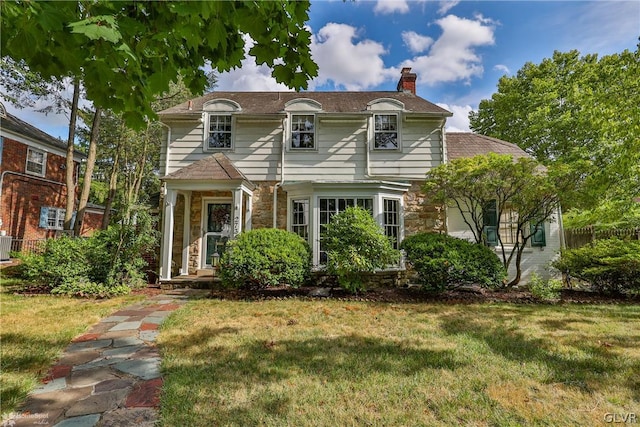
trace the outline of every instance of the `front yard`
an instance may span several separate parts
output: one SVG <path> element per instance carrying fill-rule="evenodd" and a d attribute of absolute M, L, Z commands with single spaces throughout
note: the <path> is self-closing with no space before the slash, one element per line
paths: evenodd
<path fill-rule="evenodd" d="M 603 425 L 606 414 L 638 414 L 640 403 L 640 305 L 550 305 L 403 303 L 289 300 L 252 302 L 208 300 L 195 301 L 176 313 L 163 326 L 159 341 L 163 352 L 164 389 L 161 403 L 163 426 L 254 425 L 448 425 Z"/>
<path fill-rule="evenodd" d="M 22 287 L 22 283 L 17 280 L 3 278 L 0 282 L 0 391 L 1 413 L 5 414 L 15 411 L 18 404 L 26 397 L 27 393 L 38 385 L 38 381 L 46 374 L 49 368 L 73 338 L 81 333 L 88 327 L 124 305 L 131 304 L 143 297 L 132 295 L 105 300 L 79 299 L 46 295 L 26 296 L 14 295 L 13 291 Z"/>

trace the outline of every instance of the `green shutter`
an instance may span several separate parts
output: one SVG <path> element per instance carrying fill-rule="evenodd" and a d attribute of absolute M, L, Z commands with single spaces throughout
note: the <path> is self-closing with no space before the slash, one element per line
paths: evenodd
<path fill-rule="evenodd" d="M 499 242 L 498 241 L 498 227 L 497 204 L 497 200 L 492 200 L 483 207 L 483 213 L 484 236 L 487 246 L 497 246 Z"/>
<path fill-rule="evenodd" d="M 531 247 L 542 247 L 546 246 L 546 242 L 545 231 L 544 223 L 537 225 L 530 224 L 530 230 L 532 235 L 531 240 Z"/>
<path fill-rule="evenodd" d="M 48 225 L 48 214 L 49 208 L 47 207 L 41 207 L 40 214 L 39 227 L 44 228 L 49 228 Z"/>

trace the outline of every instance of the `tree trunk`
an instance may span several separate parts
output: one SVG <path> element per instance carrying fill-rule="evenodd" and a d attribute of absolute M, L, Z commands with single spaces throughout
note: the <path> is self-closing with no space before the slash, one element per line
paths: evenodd
<path fill-rule="evenodd" d="M 116 196 L 117 192 L 118 171 L 120 159 L 120 151 L 122 144 L 122 133 L 120 134 L 117 145 L 113 163 L 109 183 L 109 190 L 105 205 L 105 212 L 103 218 L 102 225 L 102 229 L 107 229 L 109 225 L 111 212 L 113 205 L 114 200 Z"/>
<path fill-rule="evenodd" d="M 516 271 L 516 275 L 513 280 L 508 283 L 506 287 L 511 288 L 519 283 L 521 279 L 522 273 L 521 267 L 522 253 L 523 253 L 526 242 L 521 245 L 523 246 L 518 248 L 516 255 L 516 261 L 515 265 Z"/>
<path fill-rule="evenodd" d="M 75 77 L 73 85 L 73 93 L 70 118 L 66 157 L 66 187 L 67 193 L 66 210 L 64 220 L 64 230 L 72 230 L 72 221 L 75 204 L 76 188 L 74 176 L 75 167 L 74 161 L 75 143 L 74 145 L 76 124 L 77 120 L 80 85 L 79 80 Z"/>
<path fill-rule="evenodd" d="M 90 193 L 90 189 L 96 158 L 97 146 L 99 135 L 100 117 L 101 119 L 102 109 L 98 107 L 96 109 L 92 125 L 88 154 L 82 189 L 79 201 L 78 209 L 74 226 L 74 233 L 76 236 L 80 236 L 82 232 L 82 226 L 86 208 Z"/>

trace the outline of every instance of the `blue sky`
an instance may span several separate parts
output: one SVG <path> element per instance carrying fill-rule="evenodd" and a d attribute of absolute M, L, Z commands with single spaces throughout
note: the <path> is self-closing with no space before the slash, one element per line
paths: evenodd
<path fill-rule="evenodd" d="M 312 55 L 319 67 L 319 76 L 310 83 L 310 90 L 395 90 L 401 67 L 408 66 L 418 74 L 417 94 L 454 112 L 448 123 L 448 130 L 468 131 L 468 112 L 477 108 L 481 99 L 490 98 L 500 77 L 505 74 L 514 75 L 527 61 L 536 63 L 551 56 L 555 50 L 566 51 L 577 49 L 583 54 L 596 53 L 600 56 L 635 49 L 640 35 L 640 1 L 433 1 L 380 0 L 376 1 L 312 1 L 309 24 L 312 34 Z M 267 68 L 257 65 L 250 58 L 243 61 L 243 68 L 219 75 L 217 90 L 289 90 L 273 81 Z M 5 103 L 10 112 L 56 136 L 66 136 L 65 118 L 50 115 L 46 117 L 24 110 L 16 111 Z"/>

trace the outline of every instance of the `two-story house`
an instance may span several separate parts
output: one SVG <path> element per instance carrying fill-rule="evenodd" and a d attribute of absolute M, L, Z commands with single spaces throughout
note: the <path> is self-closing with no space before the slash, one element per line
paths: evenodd
<path fill-rule="evenodd" d="M 452 113 L 416 95 L 416 74 L 404 68 L 396 91 L 364 92 L 213 92 L 162 111 L 159 116 L 166 127 L 166 140 L 160 153 L 164 187 L 160 280 L 167 281 L 174 275 L 192 275 L 211 266 L 213 253 L 221 252 L 227 239 L 251 228 L 272 227 L 287 229 L 302 236 L 312 248 L 314 266 L 325 264 L 326 256 L 322 238 L 322 225 L 328 223 L 332 215 L 354 205 L 367 208 L 397 245 L 407 235 L 422 231 L 447 232 L 447 208 L 426 204 L 420 189 L 428 170 L 446 161 L 449 143 L 445 130 L 446 120 Z"/>
<path fill-rule="evenodd" d="M 55 237 L 63 228 L 67 193 L 65 181 L 66 165 L 66 143 L 52 136 L 8 113 L 4 106 L 0 103 L 0 230 L 1 234 L 12 237 L 12 250 L 33 249 L 34 244 L 45 239 Z M 103 210 L 96 207 L 86 210 L 82 233 L 85 234 L 100 228 Z M 77 180 L 80 164 L 87 156 L 77 150 L 74 154 L 74 173 Z"/>

